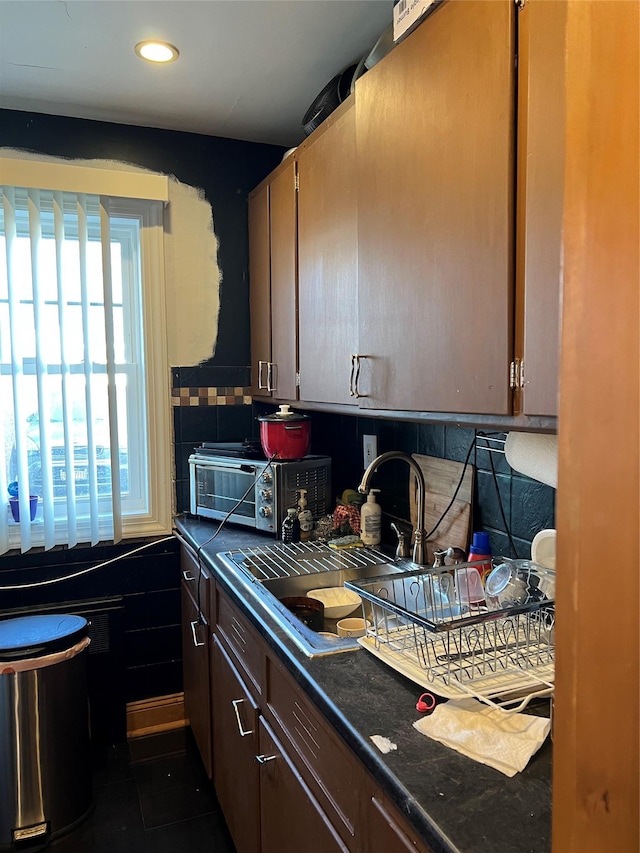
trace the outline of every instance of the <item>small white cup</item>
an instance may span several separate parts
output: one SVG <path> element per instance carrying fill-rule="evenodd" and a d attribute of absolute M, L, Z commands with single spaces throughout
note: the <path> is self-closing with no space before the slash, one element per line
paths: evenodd
<path fill-rule="evenodd" d="M 371 624 L 369 621 L 362 618 L 352 617 L 340 620 L 336 624 L 337 633 L 341 637 L 359 638 L 366 635 L 367 629 Z"/>

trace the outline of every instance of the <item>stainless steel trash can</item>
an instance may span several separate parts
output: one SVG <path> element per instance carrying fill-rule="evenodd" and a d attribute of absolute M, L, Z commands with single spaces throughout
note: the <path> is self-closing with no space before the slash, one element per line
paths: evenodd
<path fill-rule="evenodd" d="M 92 806 L 92 783 L 88 701 L 86 678 L 86 650 L 89 643 L 87 619 L 76 615 L 35 615 L 0 621 L 0 781 L 0 850 L 36 849 L 72 829 L 88 815 Z"/>

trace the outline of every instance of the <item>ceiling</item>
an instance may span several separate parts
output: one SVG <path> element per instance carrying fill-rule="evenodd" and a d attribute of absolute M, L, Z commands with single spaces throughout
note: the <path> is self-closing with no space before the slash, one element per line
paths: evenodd
<path fill-rule="evenodd" d="M 205 134 L 292 147 L 303 139 L 302 118 L 320 91 L 337 73 L 366 56 L 392 21 L 393 0 L 0 0 L 0 107 L 12 109 Z M 163 67 L 141 61 L 134 53 L 135 43 L 154 37 L 178 46 L 180 59 Z"/>

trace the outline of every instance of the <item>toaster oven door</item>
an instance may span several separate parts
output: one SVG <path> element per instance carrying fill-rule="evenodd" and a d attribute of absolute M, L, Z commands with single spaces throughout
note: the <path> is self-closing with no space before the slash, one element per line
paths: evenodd
<path fill-rule="evenodd" d="M 191 514 L 222 520 L 230 513 L 228 521 L 256 527 L 256 488 L 261 468 L 250 463 L 221 462 L 208 460 L 204 462 L 190 460 L 191 472 Z"/>

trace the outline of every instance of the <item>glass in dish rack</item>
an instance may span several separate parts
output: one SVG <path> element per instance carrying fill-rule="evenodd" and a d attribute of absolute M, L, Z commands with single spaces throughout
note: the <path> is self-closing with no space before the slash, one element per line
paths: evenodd
<path fill-rule="evenodd" d="M 471 563 L 439 568 L 418 567 L 392 575 L 349 581 L 344 584 L 359 594 L 370 613 L 371 625 L 366 636 L 358 640 L 363 647 L 418 684 L 447 699 L 468 696 L 515 711 L 520 710 L 535 696 L 549 696 L 553 692 L 555 643 L 554 634 L 555 614 L 554 601 L 540 592 L 536 566 L 528 561 L 511 561 L 500 557 L 496 567 L 507 565 L 517 573 L 535 567 L 530 580 L 523 580 L 527 592 L 503 607 L 485 599 L 485 589 L 478 582 L 476 567 Z M 544 569 L 546 591 L 554 589 L 548 570 Z"/>

